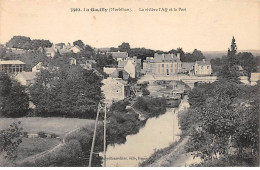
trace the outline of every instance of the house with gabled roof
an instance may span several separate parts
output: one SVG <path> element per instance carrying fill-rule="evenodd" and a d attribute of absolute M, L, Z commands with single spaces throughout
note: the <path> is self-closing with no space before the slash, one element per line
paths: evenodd
<path fill-rule="evenodd" d="M 45 53 L 47 57 L 52 57 L 53 58 L 57 52 L 57 50 L 53 45 L 52 47 L 46 48 L 45 49 Z"/>
<path fill-rule="evenodd" d="M 205 60 L 204 58 L 202 61 L 196 61 L 194 65 L 194 74 L 198 76 L 207 75 L 211 75 L 212 73 L 211 63 L 210 62 Z"/>
<path fill-rule="evenodd" d="M 117 78 L 108 77 L 107 79 L 103 79 L 102 84 L 103 82 L 103 87 L 102 85 L 101 89 L 105 97 L 105 102 L 107 103 L 111 103 L 113 102 L 122 100 L 131 95 L 130 92 L 130 87 L 131 86 L 127 85 L 127 82 L 122 80 L 123 79 Z"/>
<path fill-rule="evenodd" d="M 107 52 L 107 55 L 110 55 L 117 61 L 127 60 L 128 56 L 128 53 L 127 52 L 123 52 L 117 51 L 119 52 Z"/>
<path fill-rule="evenodd" d="M 76 45 L 70 48 L 70 49 L 73 53 L 77 53 L 81 51 L 82 51 L 82 47 L 81 49 L 80 47 Z"/>
<path fill-rule="evenodd" d="M 183 74 L 194 75 L 194 68 L 195 62 L 182 62 L 182 72 Z"/>
<path fill-rule="evenodd" d="M 36 72 L 22 72 L 18 73 L 15 77 L 15 78 L 21 85 L 25 86 L 29 86 L 35 82 L 36 74 Z"/>

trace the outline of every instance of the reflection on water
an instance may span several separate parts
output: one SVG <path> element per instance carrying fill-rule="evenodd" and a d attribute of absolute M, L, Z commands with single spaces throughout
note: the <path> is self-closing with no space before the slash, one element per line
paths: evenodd
<path fill-rule="evenodd" d="M 145 126 L 141 129 L 140 129 L 139 133 L 134 135 L 130 135 L 126 137 L 126 143 L 119 145 L 118 143 L 114 146 L 108 146 L 107 151 L 107 159 L 106 164 L 108 167 L 121 166 L 126 166 L 131 167 L 136 166 L 145 159 L 149 157 L 156 149 L 161 149 L 167 147 L 171 143 L 179 140 L 179 136 L 178 136 L 181 132 L 179 128 L 178 122 L 178 118 L 177 113 L 190 106 L 189 105 L 186 98 L 183 99 L 179 107 L 180 108 L 168 108 L 166 113 L 162 115 L 157 118 L 152 118 L 148 119 Z"/>

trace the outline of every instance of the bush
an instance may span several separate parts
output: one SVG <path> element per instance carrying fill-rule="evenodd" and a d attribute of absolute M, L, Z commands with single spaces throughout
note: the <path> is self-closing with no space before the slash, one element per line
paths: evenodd
<path fill-rule="evenodd" d="M 160 116 L 158 115 L 162 114 L 166 112 L 166 102 L 165 98 L 156 98 L 145 96 L 147 97 L 138 97 L 136 102 L 133 107 L 139 110 L 144 114 L 149 117 Z"/>
<path fill-rule="evenodd" d="M 146 89 L 143 89 L 142 91 L 142 95 L 145 96 L 146 96 L 150 95 L 150 91 Z"/>
<path fill-rule="evenodd" d="M 55 138 L 59 137 L 57 134 L 53 133 L 50 134 L 51 138 Z"/>
<path fill-rule="evenodd" d="M 46 138 L 47 136 L 45 132 L 41 131 L 39 132 L 38 133 L 39 137 L 42 138 Z"/>

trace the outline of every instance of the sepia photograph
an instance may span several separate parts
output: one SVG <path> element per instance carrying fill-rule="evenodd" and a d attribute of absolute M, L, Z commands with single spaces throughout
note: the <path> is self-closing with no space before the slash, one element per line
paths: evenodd
<path fill-rule="evenodd" d="M 260 82 L 260 0 L 51 0 L 0 0 L 0 167 L 179 167 L 259 167 Z"/>

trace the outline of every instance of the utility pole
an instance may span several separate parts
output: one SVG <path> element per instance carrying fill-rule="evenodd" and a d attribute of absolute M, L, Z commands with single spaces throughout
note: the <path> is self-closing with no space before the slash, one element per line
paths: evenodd
<path fill-rule="evenodd" d="M 97 114 L 95 124 L 93 137 L 91 149 L 89 163 L 89 167 L 91 167 L 92 158 L 93 154 L 94 147 L 96 135 L 96 131 L 97 127 L 99 114 L 100 110 L 100 104 L 99 102 L 98 107 Z"/>
<path fill-rule="evenodd" d="M 105 104 L 104 118 L 104 167 L 106 167 L 106 111 L 107 113 L 106 106 L 106 102 Z"/>

